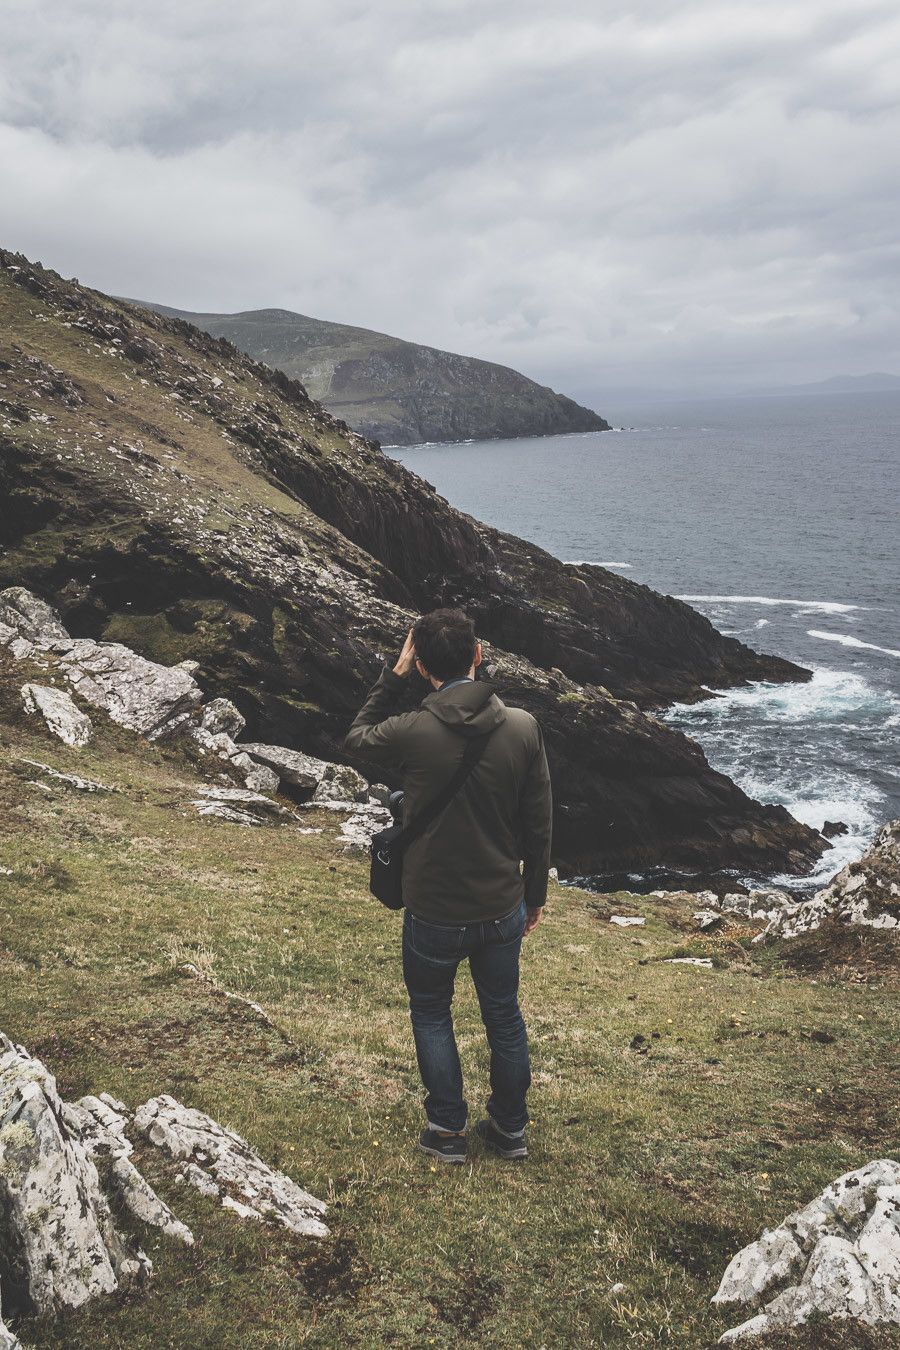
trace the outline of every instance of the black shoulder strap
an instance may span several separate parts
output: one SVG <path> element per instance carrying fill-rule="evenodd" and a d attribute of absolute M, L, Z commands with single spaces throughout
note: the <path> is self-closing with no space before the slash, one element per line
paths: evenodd
<path fill-rule="evenodd" d="M 421 809 L 419 813 L 410 820 L 393 839 L 392 846 L 402 848 L 420 836 L 427 827 L 449 804 L 461 788 L 481 758 L 492 732 L 467 742 L 461 762 L 444 788 Z"/>

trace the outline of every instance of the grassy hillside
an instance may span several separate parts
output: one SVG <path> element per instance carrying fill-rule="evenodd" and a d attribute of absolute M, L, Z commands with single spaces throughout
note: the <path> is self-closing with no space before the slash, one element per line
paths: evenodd
<path fill-rule="evenodd" d="M 689 906 L 552 887 L 547 917 L 525 945 L 523 994 L 534 1059 L 532 1159 L 512 1168 L 475 1152 L 467 1168 L 440 1170 L 412 1150 L 421 1114 L 399 964 L 399 923 L 367 896 L 365 862 L 337 852 L 333 818 L 309 816 L 322 835 L 244 828 L 195 817 L 188 806 L 200 771 L 177 747 L 151 746 L 96 717 L 98 736 L 84 751 L 66 749 L 21 712 L 18 690 L 30 669 L 0 656 L 0 1027 L 44 1058 L 67 1096 L 106 1089 L 132 1106 L 163 1090 L 241 1130 L 264 1155 L 330 1204 L 331 1239 L 307 1240 L 239 1221 L 173 1181 L 160 1158 L 143 1156 L 141 1165 L 198 1236 L 193 1250 L 149 1237 L 157 1274 L 149 1290 L 19 1329 L 26 1343 L 68 1350 L 273 1347 L 532 1347 L 709 1346 L 727 1323 L 707 1305 L 729 1256 L 840 1173 L 900 1147 L 896 944 L 885 934 L 850 942 L 836 971 L 822 964 L 822 942 L 806 940 L 761 953 L 738 928 L 724 940 L 693 937 Z M 466 976 L 460 979 L 457 1022 L 472 1107 L 485 1091 L 486 1059 L 475 1002 Z M 898 1344 L 891 1334 L 811 1328 L 783 1345 L 861 1350 Z M 22 757 L 99 779 L 120 791 L 94 795 L 33 785 L 42 775 Z M 661 964 L 660 958 L 687 950 L 715 955 L 714 970 Z M 216 991 L 239 991 L 262 1004 L 277 1031 Z M 615 929 L 606 921 L 610 908 L 646 914 L 644 930 Z M 210 980 L 185 975 L 183 962 L 194 962 Z"/>
<path fill-rule="evenodd" d="M 246 353 L 300 381 L 314 398 L 360 433 L 389 444 L 495 438 L 609 429 L 603 417 L 510 368 L 396 338 L 383 333 L 322 320 L 280 309 L 263 309 L 230 314 L 198 313 L 152 304 L 157 312 L 182 319 L 216 336 L 225 337 Z"/>

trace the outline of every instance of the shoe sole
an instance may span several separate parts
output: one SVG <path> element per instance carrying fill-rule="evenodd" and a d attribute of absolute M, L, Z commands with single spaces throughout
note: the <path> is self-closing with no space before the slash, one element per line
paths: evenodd
<path fill-rule="evenodd" d="M 417 1146 L 420 1152 L 424 1154 L 435 1158 L 449 1165 L 463 1165 L 467 1160 L 466 1155 L 458 1156 L 454 1156 L 448 1155 L 437 1150 L 418 1143 Z"/>

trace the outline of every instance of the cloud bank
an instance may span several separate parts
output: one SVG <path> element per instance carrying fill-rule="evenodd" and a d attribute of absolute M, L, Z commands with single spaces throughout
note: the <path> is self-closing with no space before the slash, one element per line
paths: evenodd
<path fill-rule="evenodd" d="M 900 370 L 900 238 L 900 15 L 893 0 L 636 0 L 628 14 L 605 0 L 561 0 L 552 15 L 539 0 L 333 0 L 329 6 L 286 0 L 109 3 L 105 0 L 6 0 L 0 68 L 0 241 L 101 289 L 203 311 L 281 306 L 504 362 L 601 406 L 604 388 L 638 385 L 717 389 L 818 378 L 839 371 Z"/>

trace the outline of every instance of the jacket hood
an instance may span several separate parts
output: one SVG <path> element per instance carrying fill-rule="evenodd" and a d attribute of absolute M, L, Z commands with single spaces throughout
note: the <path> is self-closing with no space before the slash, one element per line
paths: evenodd
<path fill-rule="evenodd" d="M 506 708 L 486 682 L 465 682 L 444 690 L 435 690 L 423 699 L 422 706 L 455 732 L 465 737 L 473 737 L 486 734 L 506 720 Z"/>

